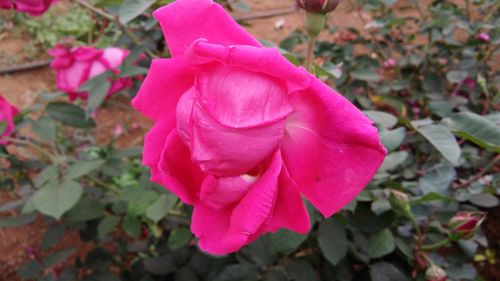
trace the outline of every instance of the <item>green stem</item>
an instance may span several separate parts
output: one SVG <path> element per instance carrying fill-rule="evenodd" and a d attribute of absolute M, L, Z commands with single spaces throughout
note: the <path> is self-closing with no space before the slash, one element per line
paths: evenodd
<path fill-rule="evenodd" d="M 307 43 L 306 54 L 305 67 L 308 71 L 313 72 L 312 66 L 312 62 L 314 55 L 314 46 L 316 38 L 317 37 L 309 37 L 309 39 Z"/>
<path fill-rule="evenodd" d="M 90 176 L 86 176 L 87 179 L 93 182 L 101 187 L 114 193 L 119 195 L 120 194 L 123 192 L 117 188 L 116 187 L 106 183 L 103 181 L 97 178 Z"/>
<path fill-rule="evenodd" d="M 420 227 L 417 222 L 415 218 L 411 212 L 408 212 L 407 215 L 410 219 L 415 230 L 418 237 L 421 237 L 422 235 L 422 231 L 421 233 Z"/>
<path fill-rule="evenodd" d="M 450 243 L 451 242 L 448 237 L 436 243 L 428 245 L 423 245 L 421 249 L 425 251 L 432 251 L 440 248 Z"/>

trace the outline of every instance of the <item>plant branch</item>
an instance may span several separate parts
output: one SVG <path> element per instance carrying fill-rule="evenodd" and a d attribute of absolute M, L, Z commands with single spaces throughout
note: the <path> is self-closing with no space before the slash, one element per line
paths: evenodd
<path fill-rule="evenodd" d="M 269 18 L 277 16 L 291 14 L 297 12 L 298 10 L 296 6 L 295 6 L 287 8 L 279 9 L 278 9 L 267 11 L 253 13 L 239 16 L 233 16 L 233 19 L 237 21 L 244 21 L 262 19 Z"/>
<path fill-rule="evenodd" d="M 39 68 L 43 68 L 49 65 L 52 60 L 42 60 L 38 61 L 30 62 L 26 63 L 16 64 L 10 66 L 2 67 L 0 69 L 0 75 L 13 73 L 31 70 Z"/>
<path fill-rule="evenodd" d="M 450 243 L 451 242 L 448 237 L 436 243 L 428 245 L 422 245 L 421 249 L 425 251 L 432 251 L 440 248 Z"/>
<path fill-rule="evenodd" d="M 500 154 L 498 154 L 494 159 L 483 168 L 476 174 L 464 182 L 460 184 L 455 186 L 456 189 L 464 188 L 468 186 L 479 179 L 492 168 L 500 161 Z"/>
<path fill-rule="evenodd" d="M 32 148 L 49 158 L 51 162 L 56 163 L 58 163 L 58 157 L 44 149 L 38 145 L 30 141 L 8 137 L 2 137 L 3 140 L 5 140 L 14 144 L 28 146 Z"/>

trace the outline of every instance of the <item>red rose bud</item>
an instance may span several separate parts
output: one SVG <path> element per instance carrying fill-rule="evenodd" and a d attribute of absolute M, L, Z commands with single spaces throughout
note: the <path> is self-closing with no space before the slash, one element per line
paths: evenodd
<path fill-rule="evenodd" d="M 323 14 L 325 14 L 335 10 L 340 2 L 340 0 L 297 0 L 297 4 L 300 8 L 304 9 L 309 12 Z"/>
<path fill-rule="evenodd" d="M 467 239 L 471 238 L 482 223 L 486 217 L 484 212 L 460 212 L 455 215 L 449 222 L 448 227 L 450 231 L 450 237 L 452 240 Z"/>
<path fill-rule="evenodd" d="M 435 265 L 433 265 L 427 269 L 425 275 L 426 273 L 426 281 L 445 281 L 447 277 L 446 272 L 441 268 Z"/>

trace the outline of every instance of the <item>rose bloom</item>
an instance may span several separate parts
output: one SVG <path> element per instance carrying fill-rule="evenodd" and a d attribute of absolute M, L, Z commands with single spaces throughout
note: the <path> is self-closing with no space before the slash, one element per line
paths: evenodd
<path fill-rule="evenodd" d="M 37 16 L 41 15 L 48 10 L 51 4 L 56 1 L 50 0 L 0 0 L 0 8 L 5 9 L 14 9 L 20 12 L 24 12 L 29 14 L 33 16 Z"/>
<path fill-rule="evenodd" d="M 92 47 L 84 46 L 70 48 L 62 45 L 59 45 L 49 51 L 49 54 L 55 58 L 50 65 L 56 72 L 57 87 L 68 94 L 70 100 L 74 100 L 78 97 L 84 99 L 88 99 L 88 92 L 78 92 L 79 87 L 88 80 L 103 73 L 108 70 L 113 70 L 113 72 L 118 73 L 118 68 L 123 62 L 129 53 L 129 51 L 124 49 L 111 47 L 100 50 Z M 132 86 L 131 79 L 127 77 L 114 80 L 108 92 L 107 97 L 125 88 Z"/>
<path fill-rule="evenodd" d="M 9 136 L 15 128 L 14 118 L 19 112 L 19 110 L 8 102 L 7 100 L 0 96 L 0 145 L 5 145 L 9 143 L 4 138 Z"/>
<path fill-rule="evenodd" d="M 143 161 L 151 169 L 153 181 L 164 186 L 176 194 L 186 203 L 194 206 L 191 229 L 199 239 L 199 248 L 213 254 L 225 254 L 236 251 L 264 233 L 284 228 L 305 234 L 310 228 L 309 216 L 301 196 L 305 196 L 324 216 L 329 217 L 355 198 L 372 177 L 384 159 L 386 151 L 380 142 L 377 131 L 368 118 L 346 99 L 306 71 L 291 64 L 275 48 L 265 48 L 234 21 L 221 6 L 209 0 L 179 0 L 154 12 L 154 17 L 160 22 L 172 55 L 172 59 L 157 59 L 153 61 L 148 74 L 137 96 L 132 102 L 133 106 L 156 123 L 145 137 Z"/>

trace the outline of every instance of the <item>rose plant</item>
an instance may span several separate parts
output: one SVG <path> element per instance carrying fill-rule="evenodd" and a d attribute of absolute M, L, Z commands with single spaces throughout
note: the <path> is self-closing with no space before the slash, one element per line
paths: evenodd
<path fill-rule="evenodd" d="M 329 16 L 300 12 L 311 19 L 292 33 L 275 47 L 267 41 L 258 42 L 240 27 L 220 7 L 210 1 L 77 1 L 62 2 L 73 8 L 62 12 L 56 28 L 50 12 L 40 19 L 3 10 L 1 24 L 12 27 L 16 34 L 29 34 L 102 51 L 109 47 L 131 50 L 122 64 L 73 87 L 79 93 L 87 93 L 87 101 L 64 102 L 59 92 L 41 91 L 32 104 L 15 117 L 16 134 L 8 135 L 8 145 L 0 145 L 0 190 L 8 201 L 0 203 L 0 231 L 3 237 L 11 238 L 10 227 L 34 227 L 39 234 L 16 246 L 24 264 L 8 267 L 0 261 L 0 279 L 15 280 L 16 273 L 24 280 L 124 280 L 225 281 L 240 280 L 350 281 L 361 280 L 496 280 L 499 251 L 496 221 L 500 180 L 500 131 L 496 60 L 498 53 L 497 1 L 431 1 L 353 1 L 352 6 L 341 4 Z M 134 99 L 136 85 L 100 109 L 114 80 L 145 74 L 148 67 L 150 72 Z M 69 64 L 75 79 L 82 73 L 71 68 L 92 63 L 75 59 L 69 46 L 54 63 Z M 253 24 L 253 14 L 239 15 L 246 1 L 217 1 L 225 7 L 239 9 L 232 17 Z M 336 25 L 335 16 L 347 11 L 350 19 L 362 25 Z M 133 100 L 133 106 L 154 122 L 152 130 L 146 134 L 151 123 L 130 107 L 128 97 Z M 386 149 L 388 153 L 376 174 L 372 174 Z M 88 24 L 74 24 L 83 13 Z M 338 2 L 309 0 L 303 3 L 320 4 Z M 44 53 L 52 41 L 37 45 Z M 136 147 L 146 135 L 145 146 Z"/>
<path fill-rule="evenodd" d="M 148 75 L 132 105 L 156 123 L 145 138 L 143 163 L 151 168 L 152 179 L 178 195 L 185 203 L 194 205 L 191 229 L 199 239 L 200 248 L 215 254 L 225 254 L 236 251 L 264 233 L 286 228 L 305 234 L 310 228 L 309 217 L 300 195 L 304 195 L 324 216 L 329 217 L 351 201 L 369 181 L 383 161 L 386 151 L 379 140 L 377 131 L 368 118 L 344 98 L 306 71 L 291 64 L 276 49 L 265 48 L 234 22 L 219 5 L 210 1 L 179 0 L 158 10 L 153 15 L 161 24 L 173 58 L 154 60 Z"/>

